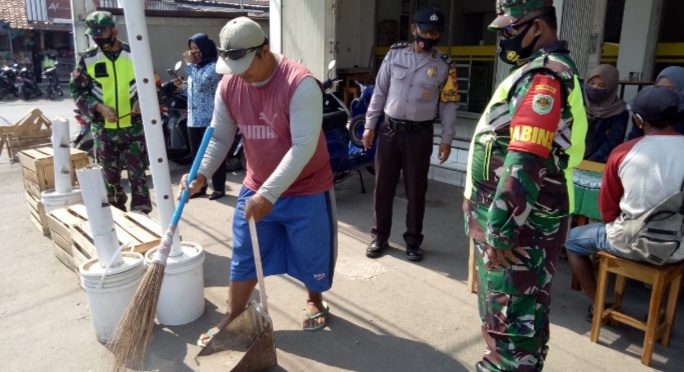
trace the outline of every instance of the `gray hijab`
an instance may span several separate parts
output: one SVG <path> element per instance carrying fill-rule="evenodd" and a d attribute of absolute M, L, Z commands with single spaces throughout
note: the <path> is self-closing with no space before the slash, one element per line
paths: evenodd
<path fill-rule="evenodd" d="M 626 110 L 627 106 L 626 102 L 617 96 L 619 77 L 619 72 L 614 66 L 607 64 L 601 64 L 593 69 L 589 75 L 587 81 L 596 76 L 601 77 L 605 83 L 607 92 L 606 96 L 602 102 L 593 103 L 588 100 L 585 103 L 587 115 L 590 120 L 606 118 L 620 114 Z"/>
<path fill-rule="evenodd" d="M 656 84 L 660 79 L 664 77 L 668 79 L 674 85 L 677 95 L 679 99 L 679 112 L 684 111 L 684 67 L 675 66 L 671 66 L 664 69 L 658 76 L 656 80 Z"/>

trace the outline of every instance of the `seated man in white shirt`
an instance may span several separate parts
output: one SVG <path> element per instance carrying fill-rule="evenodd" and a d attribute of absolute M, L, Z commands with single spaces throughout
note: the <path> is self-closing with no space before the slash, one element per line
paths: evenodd
<path fill-rule="evenodd" d="M 684 137 L 672 128 L 678 116 L 678 96 L 666 87 L 652 86 L 644 89 L 637 94 L 631 106 L 633 124 L 644 130 L 645 136 L 624 143 L 615 148 L 609 156 L 604 173 L 599 198 L 599 207 L 604 223 L 597 223 L 572 228 L 565 246 L 572 270 L 592 304 L 596 298 L 596 279 L 591 254 L 601 251 L 632 260 L 639 260 L 638 256 L 627 247 L 623 233 L 623 221 L 627 218 L 636 218 L 679 190 L 683 186 L 684 174 L 684 159 L 681 155 L 681 150 L 684 146 Z M 684 248 L 675 252 L 668 262 L 678 261 L 684 259 Z M 591 305 L 586 319 L 591 321 L 594 309 Z"/>

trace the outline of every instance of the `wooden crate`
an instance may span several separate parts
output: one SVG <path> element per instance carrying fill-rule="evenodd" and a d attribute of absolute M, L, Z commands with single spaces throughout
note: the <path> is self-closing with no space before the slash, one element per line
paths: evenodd
<path fill-rule="evenodd" d="M 80 264 L 97 255 L 92 232 L 89 225 L 85 204 L 76 204 L 50 212 L 48 219 L 56 255 L 63 263 L 66 259 L 65 265 L 73 270 L 78 268 Z M 131 246 L 127 248 L 143 254 L 161 243 L 161 230 L 158 222 L 145 215 L 135 212 L 125 213 L 113 207 L 112 209 L 117 237 L 120 245 L 132 242 Z"/>
<path fill-rule="evenodd" d="M 136 212 L 129 212 L 125 213 L 116 208 L 112 208 L 113 215 L 117 237 L 119 241 L 118 244 L 121 245 L 131 242 L 129 248 L 136 252 L 143 254 L 160 244 L 162 236 L 159 223 L 147 216 Z M 84 252 L 92 257 L 96 256 L 96 252 L 92 232 L 88 223 L 82 223 L 71 228 L 72 239 Z M 77 210 L 78 213 L 87 220 L 84 207 L 83 210 Z"/>
<path fill-rule="evenodd" d="M 69 268 L 77 273 L 79 265 L 87 259 L 81 252 L 74 255 L 74 250 L 78 250 L 74 245 L 71 235 L 71 227 L 86 222 L 78 213 L 74 212 L 74 209 L 81 209 L 85 210 L 85 206 L 81 204 L 63 208 L 59 208 L 52 211 L 47 215 L 50 232 L 53 242 L 54 251 L 57 258 Z M 78 261 L 73 258 L 78 256 Z"/>
<path fill-rule="evenodd" d="M 47 217 L 43 203 L 41 201 L 40 197 L 35 197 L 33 194 L 26 192 L 26 196 L 29 204 L 30 216 L 31 220 L 34 224 L 44 235 L 48 235 L 50 233 L 47 221 Z"/>
<path fill-rule="evenodd" d="M 54 152 L 52 147 L 40 147 L 40 148 L 24 150 L 20 152 L 18 156 L 22 169 L 24 187 L 27 192 L 40 199 L 43 191 L 55 188 L 54 163 Z M 70 152 L 71 161 L 72 185 L 77 185 L 77 180 L 75 170 L 89 165 L 88 153 L 71 147 Z"/>
<path fill-rule="evenodd" d="M 18 122 L 14 125 L 8 126 L 0 126 L 0 155 L 5 147 L 7 150 L 9 159 L 12 163 L 17 161 L 17 155 L 21 150 L 44 145 L 50 143 L 50 139 L 52 132 L 51 127 L 51 123 L 42 113 L 38 108 L 34 108 Z"/>

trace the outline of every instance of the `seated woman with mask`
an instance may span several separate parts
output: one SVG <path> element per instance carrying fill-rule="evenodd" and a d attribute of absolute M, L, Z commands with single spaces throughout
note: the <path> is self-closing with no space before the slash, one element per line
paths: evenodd
<path fill-rule="evenodd" d="M 611 151 L 623 142 L 629 118 L 626 102 L 617 97 L 619 73 L 614 66 L 607 64 L 602 64 L 593 69 L 590 74 L 585 88 L 586 94 L 586 109 L 588 121 L 588 128 L 586 140 L 585 160 L 605 163 Z"/>
<path fill-rule="evenodd" d="M 671 66 L 664 69 L 656 78 L 656 85 L 667 87 L 673 91 L 679 97 L 679 116 L 674 126 L 675 131 L 684 135 L 684 67 L 675 66 Z M 633 125 L 628 137 L 628 141 L 644 135 L 643 130 Z"/>

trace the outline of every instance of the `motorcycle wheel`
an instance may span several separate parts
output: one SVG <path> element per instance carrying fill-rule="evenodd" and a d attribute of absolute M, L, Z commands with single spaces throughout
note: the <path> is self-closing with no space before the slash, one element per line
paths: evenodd
<path fill-rule="evenodd" d="M 4 100 L 5 94 L 6 94 L 5 90 L 0 88 L 0 101 Z"/>
<path fill-rule="evenodd" d="M 63 90 L 62 92 L 61 87 L 58 92 L 61 98 L 62 96 L 63 98 Z"/>
<path fill-rule="evenodd" d="M 29 100 L 31 96 L 30 90 L 24 89 L 21 93 L 24 100 Z"/>
<path fill-rule="evenodd" d="M 356 115 L 352 120 L 349 126 L 349 135 L 351 143 L 358 147 L 363 148 L 363 135 L 365 123 L 365 115 Z"/>
<path fill-rule="evenodd" d="M 48 93 L 49 98 L 52 100 L 55 98 L 55 92 L 51 90 L 49 90 Z"/>

